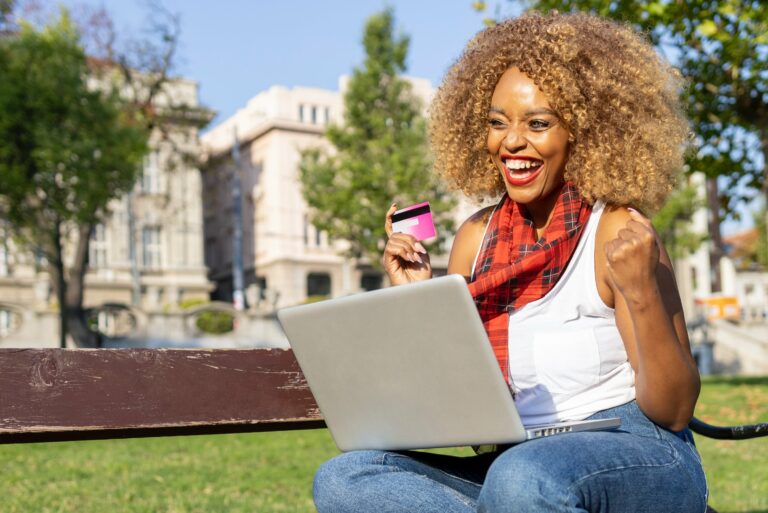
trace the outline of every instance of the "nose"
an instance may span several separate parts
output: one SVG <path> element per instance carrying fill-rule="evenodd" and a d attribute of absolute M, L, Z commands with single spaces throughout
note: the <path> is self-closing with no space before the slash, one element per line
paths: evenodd
<path fill-rule="evenodd" d="M 523 148 L 527 145 L 527 141 L 524 136 L 520 131 L 520 130 L 513 126 L 511 126 L 507 131 L 504 138 L 503 142 L 504 148 L 512 152 L 519 149 Z"/>

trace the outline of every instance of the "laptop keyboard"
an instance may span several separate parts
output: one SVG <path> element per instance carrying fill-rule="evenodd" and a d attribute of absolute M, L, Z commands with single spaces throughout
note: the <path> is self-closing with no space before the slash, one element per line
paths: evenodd
<path fill-rule="evenodd" d="M 573 431 L 573 426 L 562 426 L 560 427 L 551 427 L 540 429 L 534 430 L 534 437 L 536 438 L 549 436 L 557 434 L 565 433 Z"/>

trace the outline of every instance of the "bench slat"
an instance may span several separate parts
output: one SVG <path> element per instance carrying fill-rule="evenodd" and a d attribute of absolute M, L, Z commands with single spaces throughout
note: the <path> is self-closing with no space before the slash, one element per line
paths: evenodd
<path fill-rule="evenodd" d="M 277 349 L 225 350 L 105 349 L 0 349 L 0 443 L 77 440 L 126 437 L 223 433 L 313 428 L 325 426 L 319 411 L 291 350 Z"/>

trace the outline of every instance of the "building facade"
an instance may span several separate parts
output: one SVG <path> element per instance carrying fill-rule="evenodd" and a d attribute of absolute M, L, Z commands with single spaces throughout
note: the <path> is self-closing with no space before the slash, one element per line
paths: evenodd
<path fill-rule="evenodd" d="M 716 273 L 711 264 L 710 254 L 714 249 L 712 240 L 708 237 L 695 252 L 677 260 L 675 264 L 676 277 L 687 320 L 691 321 L 708 313 L 701 301 L 716 298 L 735 298 L 738 306 L 738 315 L 742 320 L 764 323 L 768 320 L 768 272 L 757 268 L 741 268 L 738 264 L 738 257 L 730 246 L 744 237 L 756 239 L 757 235 L 754 228 L 743 233 L 723 238 L 726 254 L 719 261 L 719 275 L 720 291 L 714 291 L 712 286 Z M 710 210 L 703 206 L 695 212 L 690 221 L 690 228 L 693 233 L 708 234 Z M 691 176 L 691 182 L 696 188 L 702 201 L 706 196 L 704 174 L 696 173 Z"/>
<path fill-rule="evenodd" d="M 171 105 L 188 109 L 186 117 L 172 120 L 171 129 L 153 133 L 150 140 L 150 152 L 145 159 L 141 175 L 131 193 L 110 203 L 111 215 L 104 223 L 96 226 L 90 244 L 88 264 L 89 269 L 85 277 L 84 307 L 97 309 L 105 305 L 122 305 L 147 312 L 173 310 L 189 300 L 207 301 L 212 285 L 208 280 L 203 255 L 201 180 L 196 162 L 200 153 L 198 129 L 210 121 L 212 114 L 199 106 L 197 82 L 176 78 L 167 84 L 166 90 L 158 96 L 155 105 L 160 110 Z M 58 331 L 56 299 L 44 261 L 29 250 L 16 245 L 8 226 L 0 219 L 0 346 L 29 345 L 56 345 Z M 98 329 L 108 335 L 120 334 L 119 319 L 106 310 L 97 316 Z M 64 251 L 71 256 L 72 246 Z"/>
<path fill-rule="evenodd" d="M 233 236 L 235 224 L 232 194 L 234 173 L 238 172 L 242 193 L 242 251 L 246 297 L 251 305 L 256 302 L 268 308 L 292 305 L 325 296 L 338 296 L 382 287 L 384 279 L 381 272 L 367 262 L 343 257 L 344 241 L 333 241 L 311 224 L 307 207 L 301 192 L 299 166 L 302 150 L 311 147 L 331 148 L 324 135 L 328 123 L 340 123 L 343 118 L 343 94 L 348 78 L 341 77 L 338 92 L 315 88 L 274 86 L 252 98 L 245 107 L 201 137 L 207 157 L 203 167 L 205 258 L 211 279 L 216 285 L 215 299 L 232 301 Z M 414 93 L 426 106 L 434 93 L 428 80 L 409 78 Z M 433 265 L 439 273 L 447 264 L 447 256 L 433 258 Z M 236 140 L 241 163 L 238 169 L 231 155 Z M 462 205 L 456 216 L 462 217 L 471 206 Z M 384 205 L 381 210 L 382 222 L 386 209 Z"/>

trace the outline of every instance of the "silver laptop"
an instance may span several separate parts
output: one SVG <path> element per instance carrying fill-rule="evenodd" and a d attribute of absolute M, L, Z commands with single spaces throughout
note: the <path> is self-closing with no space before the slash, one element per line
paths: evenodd
<path fill-rule="evenodd" d="M 498 365 L 464 278 L 457 274 L 280 310 L 277 315 L 329 429 L 340 450 L 375 449 L 399 450 L 489 444 L 517 443 L 528 439 L 575 431 L 611 429 L 620 425 L 619 418 L 524 427 Z"/>

